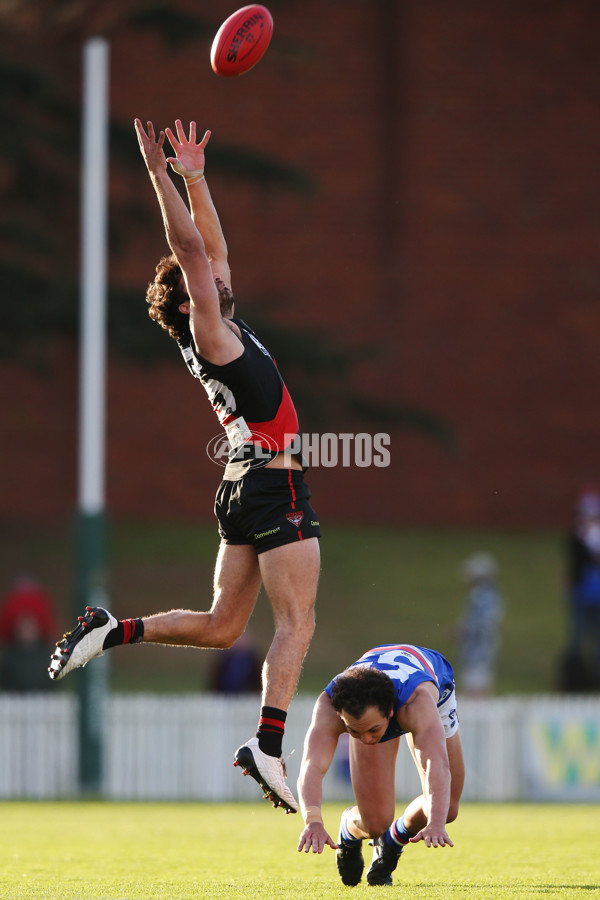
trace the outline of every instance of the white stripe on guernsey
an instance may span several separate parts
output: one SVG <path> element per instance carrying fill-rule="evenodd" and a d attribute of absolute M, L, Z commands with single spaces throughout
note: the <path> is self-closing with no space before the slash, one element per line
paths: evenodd
<path fill-rule="evenodd" d="M 208 377 L 204 371 L 201 365 L 196 358 L 190 346 L 181 348 L 181 352 L 193 375 L 201 381 L 207 393 L 212 406 L 216 413 L 221 424 L 225 426 L 225 420 L 230 416 L 236 413 L 237 405 L 234 394 L 225 384 L 215 379 Z M 221 395 L 222 399 L 217 406 L 215 402 L 215 397 Z"/>
<path fill-rule="evenodd" d="M 244 329 L 245 333 L 251 338 L 261 351 L 265 355 L 270 358 L 272 358 L 269 352 L 253 333 Z"/>
<path fill-rule="evenodd" d="M 234 395 L 228 387 L 221 382 L 211 379 L 202 378 L 202 383 L 207 393 L 212 406 L 221 424 L 225 425 L 225 420 L 236 413 L 237 406 Z M 217 396 L 221 398 L 218 404 L 214 401 Z"/>
<path fill-rule="evenodd" d="M 414 657 L 417 662 L 412 664 L 427 671 L 432 677 L 439 689 L 439 681 L 431 665 L 422 653 L 420 649 L 413 645 L 398 645 L 377 646 L 364 654 L 358 662 L 373 654 L 379 654 L 379 658 L 378 662 L 383 662 L 400 670 L 402 666 L 397 663 L 395 658 L 399 651 L 405 655 Z"/>

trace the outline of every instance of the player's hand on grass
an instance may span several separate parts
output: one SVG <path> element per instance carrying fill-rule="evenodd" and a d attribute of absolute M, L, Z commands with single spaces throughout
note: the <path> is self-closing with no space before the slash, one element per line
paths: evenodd
<path fill-rule="evenodd" d="M 436 827 L 429 824 L 408 840 L 412 843 L 416 843 L 422 840 L 428 848 L 433 846 L 434 848 L 448 846 L 453 847 L 454 845 L 444 827 Z"/>
<path fill-rule="evenodd" d="M 305 826 L 300 836 L 299 843 L 297 849 L 299 853 L 303 849 L 307 854 L 312 849 L 312 853 L 322 853 L 325 845 L 329 845 L 333 849 L 338 849 L 338 845 L 333 840 L 327 832 L 323 824 L 319 822 L 312 822 Z"/>
<path fill-rule="evenodd" d="M 176 127 L 176 136 L 171 129 L 167 127 L 166 134 L 176 155 L 175 157 L 170 157 L 166 160 L 178 174 L 187 179 L 197 177 L 203 173 L 205 164 L 205 148 L 212 134 L 208 129 L 199 143 L 196 138 L 196 122 L 190 122 L 189 138 L 186 137 L 181 120 L 177 119 L 175 123 Z"/>
<path fill-rule="evenodd" d="M 135 127 L 141 152 L 150 173 L 157 173 L 161 171 L 166 171 L 166 160 L 163 148 L 165 133 L 161 131 L 157 139 L 152 121 L 147 123 L 147 133 L 139 119 L 135 118 Z"/>

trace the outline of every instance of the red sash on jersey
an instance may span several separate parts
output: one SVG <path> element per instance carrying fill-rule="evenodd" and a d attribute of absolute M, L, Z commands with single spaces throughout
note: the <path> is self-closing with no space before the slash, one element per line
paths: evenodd
<path fill-rule="evenodd" d="M 416 648 L 410 645 L 386 645 L 374 648 L 363 655 L 363 658 L 373 653 L 394 650 L 401 650 L 409 653 L 416 657 L 431 675 L 435 682 L 439 688 L 439 683 L 434 671 L 423 655 L 418 652 Z"/>

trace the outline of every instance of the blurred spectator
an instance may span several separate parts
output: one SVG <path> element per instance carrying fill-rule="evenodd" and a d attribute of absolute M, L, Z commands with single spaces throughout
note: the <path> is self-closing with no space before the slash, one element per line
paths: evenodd
<path fill-rule="evenodd" d="M 53 685 L 47 674 L 47 657 L 52 648 L 57 625 L 50 597 L 31 575 L 19 575 L 0 602 L 0 690 L 7 692 L 38 691 L 47 689 Z"/>
<path fill-rule="evenodd" d="M 600 689 L 600 489 L 590 487 L 583 491 L 577 501 L 575 522 L 567 537 L 567 600 L 569 616 L 569 642 L 563 663 L 561 677 L 563 690 L 570 692 Z"/>
<path fill-rule="evenodd" d="M 254 693 L 261 693 L 262 688 L 261 679 L 261 657 L 250 633 L 246 629 L 231 648 L 219 651 L 211 675 L 209 687 L 212 692 L 231 694 Z"/>
<path fill-rule="evenodd" d="M 459 663 L 458 668 L 457 686 L 462 696 L 477 698 L 489 696 L 493 693 L 496 657 L 500 643 L 500 626 L 504 612 L 504 600 L 497 583 L 497 566 L 494 558 L 485 553 L 479 553 L 468 558 L 461 566 L 461 574 L 468 586 L 467 602 L 457 627 L 458 659 Z"/>

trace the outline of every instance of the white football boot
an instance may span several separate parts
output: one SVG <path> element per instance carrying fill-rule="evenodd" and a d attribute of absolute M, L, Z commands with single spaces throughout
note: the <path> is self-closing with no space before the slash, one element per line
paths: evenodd
<path fill-rule="evenodd" d="M 298 805 L 286 782 L 287 774 L 284 759 L 270 756 L 260 750 L 257 737 L 253 737 L 236 751 L 233 765 L 242 767 L 244 775 L 251 775 L 258 783 L 263 790 L 265 799 L 270 799 L 274 807 L 280 806 L 284 808 L 286 813 L 297 813 Z"/>
<path fill-rule="evenodd" d="M 52 656 L 48 671 L 51 679 L 58 680 L 76 668 L 84 666 L 93 658 L 103 655 L 103 645 L 108 633 L 118 625 L 117 619 L 106 610 L 100 607 L 86 607 L 86 615 L 78 617 L 78 624 L 73 631 L 66 633 L 61 641 L 57 642 L 57 648 Z"/>

